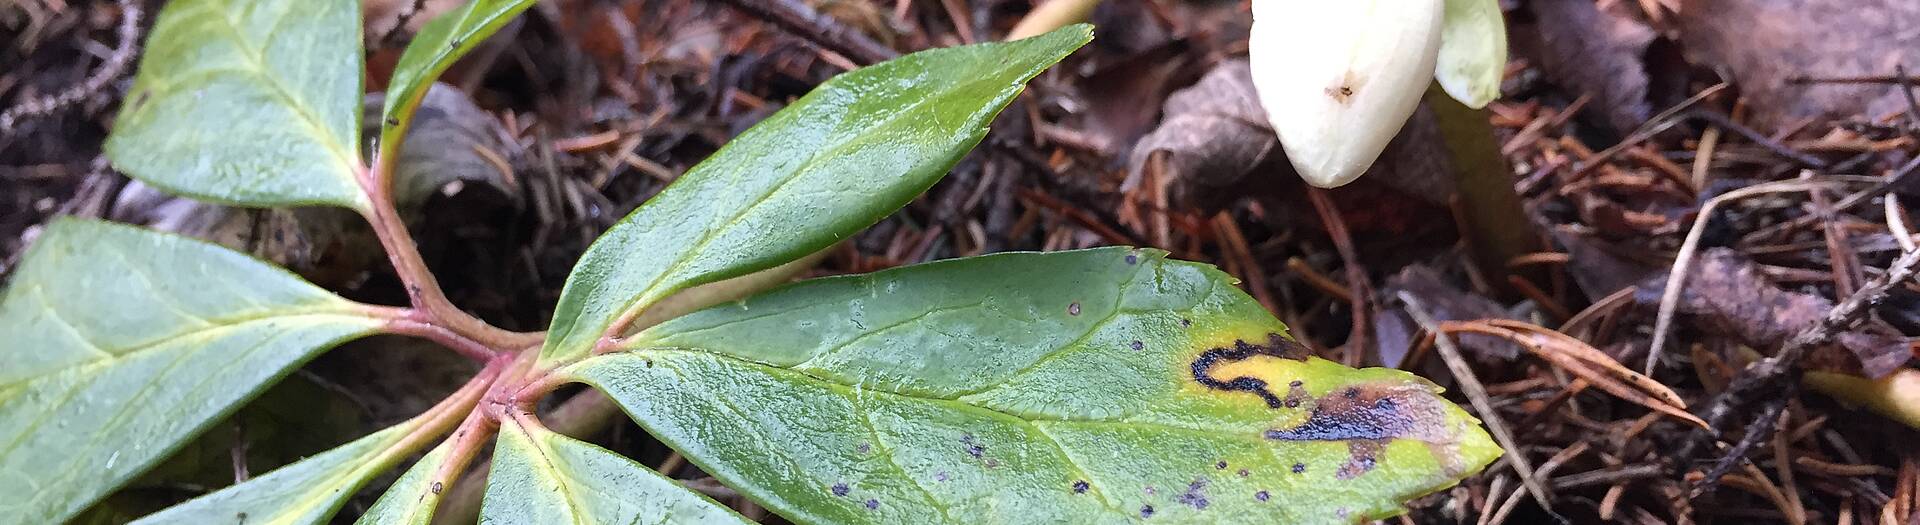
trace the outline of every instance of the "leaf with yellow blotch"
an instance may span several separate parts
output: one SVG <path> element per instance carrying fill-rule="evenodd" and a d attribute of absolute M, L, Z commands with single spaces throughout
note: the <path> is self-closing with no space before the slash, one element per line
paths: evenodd
<path fill-rule="evenodd" d="M 1351 522 L 1398 514 L 1404 501 L 1451 485 L 1500 455 L 1476 420 L 1438 395 L 1434 385 L 1400 370 L 1347 368 L 1309 355 L 1270 314 L 1211 266 L 1167 260 L 1159 251 L 1110 248 L 1074 252 L 1001 254 L 807 282 L 663 323 L 630 338 L 621 349 L 559 371 L 608 392 L 634 419 L 725 483 L 798 523 L 956 523 L 1075 522 L 1150 518 L 1180 521 L 1287 523 Z"/>

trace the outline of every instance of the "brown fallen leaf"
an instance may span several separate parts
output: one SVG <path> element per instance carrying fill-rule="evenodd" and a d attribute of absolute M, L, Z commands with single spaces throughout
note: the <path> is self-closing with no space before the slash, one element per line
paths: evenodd
<path fill-rule="evenodd" d="M 1190 81 L 1205 64 L 1195 64 L 1195 54 L 1187 41 L 1170 39 L 1100 67 L 1088 75 L 1082 89 L 1088 109 L 1082 131 L 1093 140 L 1091 145 L 1108 158 L 1118 158 L 1152 128 L 1159 115 L 1158 109 L 1139 101 L 1166 99 L 1176 81 Z"/>
<path fill-rule="evenodd" d="M 1436 270 L 1420 265 L 1406 267 L 1385 281 L 1381 294 L 1387 297 L 1396 297 L 1402 291 L 1420 300 L 1435 319 L 1441 321 L 1459 321 L 1489 319 L 1513 319 L 1500 304 L 1483 296 L 1462 290 L 1450 284 Z M 1399 309 L 1387 309 L 1375 318 L 1375 334 L 1379 343 L 1380 358 L 1385 366 L 1398 367 L 1412 345 L 1413 337 L 1421 329 Z M 1480 334 L 1463 334 L 1455 339 L 1461 347 L 1471 351 L 1482 361 L 1507 361 L 1517 357 L 1520 349 L 1512 343 L 1499 338 Z M 1388 344 L 1404 340 L 1406 344 Z"/>
<path fill-rule="evenodd" d="M 1563 226 L 1552 232 L 1554 241 L 1565 248 L 1569 256 L 1568 272 L 1575 284 L 1589 299 L 1598 300 L 1624 289 L 1630 288 L 1647 279 L 1664 275 L 1663 271 L 1636 258 L 1626 248 L 1596 237 L 1590 233 L 1575 230 Z"/>
<path fill-rule="evenodd" d="M 1169 178 L 1169 196 L 1181 206 L 1215 208 L 1225 200 L 1258 193 L 1297 193 L 1300 182 L 1269 125 L 1255 93 L 1247 60 L 1229 60 L 1218 65 L 1192 86 L 1175 92 L 1167 99 L 1159 126 L 1138 141 L 1129 160 L 1130 174 L 1122 189 L 1132 190 L 1142 183 L 1144 170 L 1155 155 L 1164 155 Z M 1358 183 L 1378 185 L 1434 205 L 1444 206 L 1457 187 L 1436 120 L 1423 104 Z M 1294 191 L 1277 192 L 1278 187 Z"/>
<path fill-rule="evenodd" d="M 511 198 L 517 198 L 510 164 L 523 153 L 505 128 L 494 116 L 478 106 L 468 94 L 451 85 L 435 82 L 425 95 L 410 127 L 396 167 L 395 194 L 398 206 L 404 211 L 416 210 L 432 195 L 455 183 L 483 185 Z M 384 100 L 382 93 L 367 96 L 363 103 L 367 116 L 362 120 L 364 136 L 375 136 L 381 120 L 376 116 Z"/>
<path fill-rule="evenodd" d="M 1788 125 L 1805 118 L 1875 118 L 1905 109 L 1905 100 L 1892 85 L 1882 84 L 1810 84 L 1793 82 L 1800 77 L 1814 78 L 1891 75 L 1899 65 L 1920 67 L 1920 3 L 1912 0 L 1686 0 L 1678 13 L 1680 37 L 1688 56 L 1698 64 L 1726 70 L 1749 102 L 1753 123 L 1766 130 Z"/>
<path fill-rule="evenodd" d="M 1130 175 L 1121 188 L 1131 190 L 1140 186 L 1148 160 L 1156 154 L 1163 154 L 1169 176 L 1178 179 L 1180 183 L 1170 185 L 1174 201 L 1189 205 L 1212 201 L 1240 183 L 1257 166 L 1285 167 L 1284 157 L 1252 87 L 1249 65 L 1244 59 L 1222 62 L 1193 86 L 1174 92 L 1166 101 L 1161 122 L 1157 128 L 1140 139 L 1130 155 Z"/>
<path fill-rule="evenodd" d="M 1749 346 L 1776 351 L 1794 335 L 1824 317 L 1834 306 L 1831 301 L 1815 295 L 1785 290 L 1773 284 L 1751 260 L 1733 249 L 1714 248 L 1704 252 L 1688 277 L 1677 306 L 1677 312 L 1688 315 L 1697 327 L 1707 332 L 1734 338 Z M 1882 377 L 1902 367 L 1911 356 L 1905 338 L 1872 333 L 1863 329 L 1841 333 L 1836 344 L 1817 351 L 1808 359 L 1809 367 L 1862 373 L 1871 378 Z M 1657 306 L 1666 281 L 1666 276 L 1657 276 L 1641 283 L 1635 297 L 1644 307 Z"/>
<path fill-rule="evenodd" d="M 1625 13 L 1626 2 L 1613 2 L 1603 8 L 1591 0 L 1536 0 L 1528 4 L 1535 17 L 1532 33 L 1516 32 L 1516 36 L 1536 39 L 1526 45 L 1516 41 L 1516 50 L 1530 55 L 1554 83 L 1578 93 L 1592 96 L 1591 108 L 1604 113 L 1605 123 L 1619 133 L 1627 133 L 1637 128 L 1651 116 L 1650 83 L 1645 57 L 1649 47 L 1657 36 L 1654 30 Z"/>
<path fill-rule="evenodd" d="M 1506 320 L 1478 320 L 1441 323 L 1440 329 L 1450 334 L 1473 333 L 1501 337 L 1520 345 L 1534 355 L 1616 397 L 1704 428 L 1708 427 L 1707 423 L 1686 411 L 1687 405 L 1679 395 L 1659 382 L 1626 368 L 1604 352 L 1594 348 L 1582 341 L 1553 330 L 1523 322 Z"/>

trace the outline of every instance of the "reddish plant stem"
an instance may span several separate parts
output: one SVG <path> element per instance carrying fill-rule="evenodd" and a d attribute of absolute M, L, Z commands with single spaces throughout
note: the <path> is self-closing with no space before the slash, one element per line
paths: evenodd
<path fill-rule="evenodd" d="M 453 417 L 463 411 L 468 413 L 470 421 L 473 413 L 478 412 L 485 392 L 496 386 L 503 370 L 510 361 L 496 358 L 458 390 L 428 410 L 407 423 L 417 425 L 380 455 L 376 463 L 396 461 L 400 458 L 414 453 L 431 439 L 447 432 L 454 424 Z"/>
<path fill-rule="evenodd" d="M 391 197 L 391 183 L 392 163 L 379 159 L 372 170 L 363 170 L 359 181 L 370 202 L 370 208 L 361 211 L 375 232 L 404 286 L 415 311 L 425 316 L 414 321 L 443 328 L 493 350 L 524 347 L 544 339 L 543 334 L 510 332 L 490 325 L 458 308 L 449 301 L 421 256 Z"/>
<path fill-rule="evenodd" d="M 476 407 L 445 442 L 445 446 L 449 447 L 444 463 L 430 476 L 432 491 L 436 494 L 445 494 L 454 487 L 480 451 L 499 429 L 499 421 L 489 416 L 486 410 Z"/>
<path fill-rule="evenodd" d="M 432 341 L 479 362 L 488 362 L 500 356 L 500 351 L 455 332 L 446 327 L 429 321 L 421 311 L 412 309 L 394 309 L 401 313 L 387 318 L 384 331 L 391 334 L 418 337 Z"/>

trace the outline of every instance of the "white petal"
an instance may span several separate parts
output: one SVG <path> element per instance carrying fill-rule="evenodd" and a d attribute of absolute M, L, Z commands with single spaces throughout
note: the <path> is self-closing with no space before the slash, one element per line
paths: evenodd
<path fill-rule="evenodd" d="M 1443 0 L 1254 0 L 1250 51 L 1253 81 L 1275 130 L 1296 170 L 1311 184 L 1322 187 L 1342 186 L 1361 175 L 1375 160 L 1413 112 L 1432 81 L 1440 40 Z"/>

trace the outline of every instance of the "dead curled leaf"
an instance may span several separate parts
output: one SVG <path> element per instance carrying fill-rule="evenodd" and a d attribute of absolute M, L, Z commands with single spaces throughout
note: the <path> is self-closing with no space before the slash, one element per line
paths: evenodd
<path fill-rule="evenodd" d="M 1624 367 L 1610 356 L 1580 340 L 1553 330 L 1519 321 L 1488 319 L 1482 320 L 1443 322 L 1438 329 L 1451 335 L 1478 334 L 1500 337 L 1517 344 L 1534 355 L 1616 397 L 1704 428 L 1708 426 L 1704 421 L 1686 411 L 1687 405 L 1677 394 L 1659 382 Z"/>
<path fill-rule="evenodd" d="M 1479 319 L 1512 319 L 1507 311 L 1496 302 L 1486 297 L 1456 288 L 1433 269 L 1420 265 L 1413 265 L 1405 268 L 1385 281 L 1382 296 L 1397 297 L 1400 292 L 1408 293 L 1422 302 L 1437 321 L 1459 321 Z M 1413 336 L 1420 328 L 1400 310 L 1390 309 L 1375 317 L 1375 335 L 1381 343 L 1379 348 L 1383 365 L 1397 368 L 1406 355 Z M 1460 346 L 1484 361 L 1507 361 L 1518 357 L 1519 349 L 1513 344 L 1495 337 L 1476 334 L 1464 334 L 1456 338 Z M 1406 341 L 1400 344 L 1388 344 L 1393 341 Z"/>
<path fill-rule="evenodd" d="M 1838 77 L 1891 75 L 1902 63 L 1910 69 L 1920 65 L 1920 3 L 1909 0 L 1686 0 L 1676 16 L 1687 55 L 1698 63 L 1724 68 L 1751 106 L 1753 122 L 1763 128 L 1779 128 L 1802 118 L 1845 119 L 1865 117 L 1871 119 L 1905 109 L 1905 100 L 1887 84 L 1807 84 L 1794 82 L 1796 77 Z"/>
<path fill-rule="evenodd" d="M 1166 181 L 1172 201 L 1183 206 L 1212 208 L 1227 200 L 1274 187 L 1296 188 L 1300 180 L 1283 153 L 1256 95 L 1246 59 L 1224 61 L 1190 87 L 1174 92 L 1166 101 L 1158 127 L 1139 140 L 1129 158 L 1130 175 L 1122 189 L 1131 190 L 1142 184 L 1144 171 L 1156 154 L 1164 157 L 1170 181 Z M 1377 184 L 1433 204 L 1445 205 L 1456 186 L 1434 116 L 1423 104 L 1359 182 Z"/>
<path fill-rule="evenodd" d="M 1650 83 L 1645 58 L 1649 46 L 1657 36 L 1652 29 L 1624 13 L 1627 3 L 1615 2 L 1603 8 L 1592 0 L 1536 0 L 1528 4 L 1536 18 L 1533 35 L 1538 45 L 1517 45 L 1516 50 L 1532 50 L 1546 75 L 1556 83 L 1578 93 L 1591 95 L 1595 103 L 1591 106 L 1605 113 L 1605 122 L 1618 133 L 1630 132 L 1647 120 L 1653 111 L 1649 98 Z"/>
<path fill-rule="evenodd" d="M 362 278 L 365 271 L 381 261 L 379 244 L 361 218 L 349 210 L 322 207 L 253 209 L 225 206 L 174 196 L 134 180 L 120 193 L 114 205 L 112 219 L 219 243 L 289 268 L 317 283 L 340 286 Z M 401 154 L 394 183 L 397 203 L 403 214 L 416 215 L 434 193 L 457 183 L 488 187 L 511 200 L 518 197 L 504 164 L 521 153 L 499 122 L 458 89 L 436 82 L 422 102 Z M 365 136 L 372 137 L 379 124 L 380 94 L 366 97 Z"/>
<path fill-rule="evenodd" d="M 1164 152 L 1169 172 L 1183 181 L 1174 187 L 1174 200 L 1189 203 L 1223 192 L 1240 182 L 1254 167 L 1269 163 L 1269 157 L 1283 157 L 1253 89 L 1249 64 L 1244 59 L 1222 63 L 1193 86 L 1173 93 L 1167 100 L 1160 125 L 1136 144 L 1129 161 L 1132 170 L 1123 188 L 1129 190 L 1139 185 L 1146 165 L 1153 154 Z"/>
<path fill-rule="evenodd" d="M 1707 332 L 1730 337 L 1755 348 L 1776 350 L 1795 334 L 1817 322 L 1833 308 L 1833 302 L 1815 295 L 1785 290 L 1772 283 L 1751 260 L 1733 249 L 1714 248 L 1704 252 L 1688 277 L 1677 306 L 1677 312 L 1688 315 L 1694 325 Z M 1808 362 L 1816 368 L 1863 373 L 1872 378 L 1882 377 L 1902 367 L 1911 356 L 1905 339 L 1857 329 L 1838 335 L 1837 344 L 1817 350 Z M 1666 281 L 1666 276 L 1657 276 L 1640 284 L 1635 298 L 1646 308 L 1657 306 Z"/>

